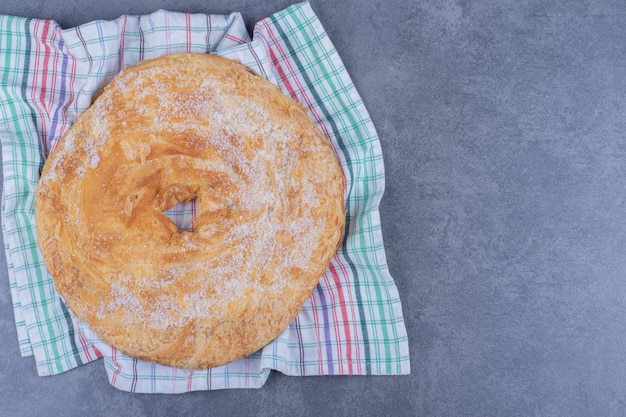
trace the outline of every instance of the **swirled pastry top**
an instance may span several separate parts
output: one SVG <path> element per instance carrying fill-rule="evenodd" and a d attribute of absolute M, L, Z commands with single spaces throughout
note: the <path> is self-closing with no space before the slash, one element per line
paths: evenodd
<path fill-rule="evenodd" d="M 45 164 L 37 189 L 36 220 L 38 242 L 57 289 L 73 313 L 88 324 L 103 340 L 134 357 L 170 366 L 195 369 L 222 365 L 254 352 L 278 336 L 297 315 L 324 272 L 339 243 L 345 221 L 343 172 L 328 141 L 307 116 L 305 110 L 260 76 L 255 76 L 239 63 L 208 55 L 174 55 L 143 62 L 117 76 L 62 138 Z M 198 206 L 193 231 L 182 231 L 163 213 L 178 203 L 196 198 Z"/>

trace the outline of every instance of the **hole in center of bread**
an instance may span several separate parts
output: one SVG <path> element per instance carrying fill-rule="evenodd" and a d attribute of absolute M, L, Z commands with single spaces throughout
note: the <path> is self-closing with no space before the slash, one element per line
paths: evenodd
<path fill-rule="evenodd" d="M 172 220 L 177 227 L 179 232 L 192 232 L 195 219 L 198 207 L 197 204 L 197 197 L 187 201 L 182 201 L 163 213 Z"/>

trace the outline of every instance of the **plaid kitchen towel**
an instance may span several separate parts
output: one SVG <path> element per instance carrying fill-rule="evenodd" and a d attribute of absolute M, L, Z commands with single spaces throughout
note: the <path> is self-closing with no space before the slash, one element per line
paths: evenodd
<path fill-rule="evenodd" d="M 39 375 L 55 375 L 102 357 L 111 384 L 119 389 L 136 392 L 173 393 L 211 389 L 261 387 L 272 369 L 288 375 L 398 375 L 410 372 L 408 343 L 399 296 L 386 264 L 378 208 L 384 187 L 383 161 L 378 137 L 366 110 L 338 54 L 308 3 L 299 3 L 256 23 L 251 40 L 240 14 L 222 15 L 189 14 L 160 11 L 144 16 L 123 16 L 113 21 L 96 21 L 63 31 L 54 21 L 0 16 L 0 119 L 3 179 L 1 221 L 21 355 L 34 356 Z M 273 342 L 249 357 L 218 368 L 193 371 L 170 368 L 130 358 L 103 342 L 83 323 L 75 319 L 56 292 L 37 246 L 34 225 L 34 192 L 45 158 L 63 133 L 90 104 L 95 94 L 125 67 L 150 58 L 180 52 L 217 54 L 241 61 L 259 75 L 264 76 L 309 110 L 309 115 L 330 140 L 339 156 L 347 181 L 347 222 L 342 244 L 314 292 L 294 322 Z M 194 207 L 182 207 L 168 214 L 179 224 L 190 221 Z"/>

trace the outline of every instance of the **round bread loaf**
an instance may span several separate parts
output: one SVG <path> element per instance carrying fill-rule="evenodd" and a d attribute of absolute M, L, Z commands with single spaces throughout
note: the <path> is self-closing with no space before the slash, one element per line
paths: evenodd
<path fill-rule="evenodd" d="M 345 220 L 344 176 L 330 143 L 307 116 L 306 111 L 263 78 L 254 75 L 241 64 L 216 56 L 187 54 L 162 57 L 126 69 L 109 84 L 93 104 L 63 136 L 45 164 L 36 193 L 37 240 L 56 288 L 73 313 L 107 342 L 132 357 L 175 367 L 195 369 L 219 366 L 251 354 L 278 336 L 294 319 L 317 284 L 339 244 Z M 164 213 L 178 203 L 194 199 L 198 202 L 193 231 L 181 231 Z"/>

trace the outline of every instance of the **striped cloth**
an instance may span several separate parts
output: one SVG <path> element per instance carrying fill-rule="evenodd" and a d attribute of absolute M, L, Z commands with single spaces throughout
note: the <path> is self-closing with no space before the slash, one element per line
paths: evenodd
<path fill-rule="evenodd" d="M 111 384 L 120 390 L 151 393 L 175 393 L 210 389 L 262 387 L 272 369 L 290 375 L 407 375 L 410 370 L 407 337 L 398 293 L 387 268 L 377 207 L 384 189 L 383 162 L 378 138 L 367 112 L 334 47 L 308 3 L 301 2 L 256 23 L 251 40 L 240 15 L 185 14 L 160 11 L 144 16 L 123 16 L 113 21 L 95 21 L 66 31 L 53 21 L 0 16 L 0 58 L 3 63 L 0 75 L 0 137 L 2 144 L 3 193 L 1 216 L 12 298 L 21 355 L 34 357 L 39 375 L 55 375 L 102 357 Z M 89 106 L 95 94 L 125 67 L 146 59 L 179 52 L 216 54 L 238 60 L 279 86 L 282 91 L 309 109 L 309 115 L 333 143 L 347 178 L 347 222 L 342 244 L 316 289 L 294 322 L 275 340 L 251 356 L 222 367 L 196 371 L 175 369 L 132 359 L 103 342 L 85 324 L 75 319 L 55 290 L 37 246 L 34 225 L 34 192 L 45 158 L 66 129 Z M 168 214 L 179 224 L 192 220 L 194 207 L 190 204 Z"/>

